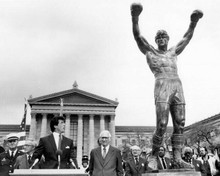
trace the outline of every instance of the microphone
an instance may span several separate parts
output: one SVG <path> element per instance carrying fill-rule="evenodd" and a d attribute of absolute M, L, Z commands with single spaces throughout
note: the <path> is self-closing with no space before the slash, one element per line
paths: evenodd
<path fill-rule="evenodd" d="M 60 164 L 61 160 L 60 157 L 62 154 L 62 150 L 59 150 L 59 148 L 56 152 L 56 153 L 58 157 L 58 169 L 60 169 Z"/>
<path fill-rule="evenodd" d="M 72 165 L 74 168 L 75 170 L 77 168 L 72 159 L 70 157 L 70 160 L 69 160 Z"/>
<path fill-rule="evenodd" d="M 34 162 L 30 168 L 31 169 L 38 163 L 39 159 L 37 157 L 37 160 L 36 158 Z"/>

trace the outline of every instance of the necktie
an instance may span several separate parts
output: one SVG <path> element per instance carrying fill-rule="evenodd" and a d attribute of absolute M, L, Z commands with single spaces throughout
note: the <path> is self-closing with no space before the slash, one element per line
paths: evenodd
<path fill-rule="evenodd" d="M 135 157 L 135 162 L 137 167 L 139 164 L 138 157 Z"/>
<path fill-rule="evenodd" d="M 162 158 L 162 160 L 163 168 L 166 169 L 166 166 L 164 158 Z"/>
<path fill-rule="evenodd" d="M 105 159 L 106 155 L 106 147 L 103 147 L 103 159 Z"/>
<path fill-rule="evenodd" d="M 58 150 L 61 150 L 61 145 L 62 137 L 60 133 L 59 135 L 58 146 Z"/>
<path fill-rule="evenodd" d="M 31 155 L 28 155 L 28 162 L 30 166 L 31 163 Z"/>
<path fill-rule="evenodd" d="M 12 151 L 11 154 L 11 160 L 14 156 L 14 151 Z"/>

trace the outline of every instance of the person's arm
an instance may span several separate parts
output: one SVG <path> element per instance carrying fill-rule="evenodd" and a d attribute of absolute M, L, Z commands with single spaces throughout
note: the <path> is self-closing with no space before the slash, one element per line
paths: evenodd
<path fill-rule="evenodd" d="M 145 38 L 141 35 L 138 22 L 139 20 L 139 16 L 143 9 L 142 5 L 140 4 L 133 3 L 131 6 L 132 25 L 133 33 L 135 39 L 138 46 L 140 50 L 143 54 L 146 54 L 147 51 L 152 51 L 153 49 L 153 47 L 149 45 L 149 44 Z"/>
<path fill-rule="evenodd" d="M 94 165 L 94 155 L 93 151 L 94 153 L 93 149 L 90 153 L 89 166 L 88 168 L 89 174 L 91 176 L 93 175 Z"/>
<path fill-rule="evenodd" d="M 73 142 L 71 139 L 70 146 L 70 161 L 69 161 L 71 165 L 71 168 L 78 169 L 79 169 L 78 163 L 76 158 L 75 155 L 73 143 Z"/>
<path fill-rule="evenodd" d="M 38 146 L 35 148 L 32 158 L 33 162 L 35 159 L 39 159 L 40 160 L 44 151 L 44 144 L 42 138 L 40 138 Z"/>
<path fill-rule="evenodd" d="M 123 176 L 124 175 L 123 170 L 122 162 L 122 158 L 120 150 L 117 150 L 117 164 L 116 162 L 117 166 L 116 164 L 117 169 L 116 167 L 117 176 Z"/>
<path fill-rule="evenodd" d="M 19 169 L 20 161 L 21 155 L 17 157 L 14 165 L 14 169 Z"/>
<path fill-rule="evenodd" d="M 178 56 L 184 49 L 188 44 L 190 41 L 193 35 L 195 27 L 196 27 L 197 23 L 198 22 L 201 17 L 202 19 L 203 13 L 203 12 L 199 10 L 195 10 L 191 15 L 191 21 L 189 27 L 187 31 L 184 35 L 182 40 L 177 44 L 175 51 L 175 52 Z"/>
<path fill-rule="evenodd" d="M 126 162 L 125 165 L 125 176 L 131 176 L 131 170 L 129 162 Z"/>

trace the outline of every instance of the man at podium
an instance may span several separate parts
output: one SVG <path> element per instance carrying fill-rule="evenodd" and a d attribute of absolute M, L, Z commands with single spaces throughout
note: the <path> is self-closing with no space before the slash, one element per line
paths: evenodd
<path fill-rule="evenodd" d="M 77 162 L 74 156 L 74 154 L 73 141 L 70 139 L 64 136 L 63 134 L 65 130 L 65 121 L 64 117 L 60 116 L 53 118 L 50 123 L 50 127 L 52 132 L 53 133 L 45 137 L 40 138 L 40 140 L 38 146 L 36 147 L 32 157 L 32 159 L 34 162 L 32 166 L 32 167 L 41 159 L 42 155 L 44 156 L 45 160 L 43 164 L 42 165 L 42 169 L 61 169 L 78 168 Z"/>

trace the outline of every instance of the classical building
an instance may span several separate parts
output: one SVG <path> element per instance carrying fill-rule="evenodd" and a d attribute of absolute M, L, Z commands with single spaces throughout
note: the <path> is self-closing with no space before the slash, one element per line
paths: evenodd
<path fill-rule="evenodd" d="M 31 122 L 29 136 L 37 140 L 41 137 L 48 135 L 50 132 L 50 120 L 61 113 L 66 119 L 65 126 L 65 136 L 71 138 L 73 141 L 74 147 L 76 152 L 77 160 L 81 161 L 83 155 L 88 155 L 91 150 L 92 149 L 97 146 L 97 142 L 100 132 L 105 129 L 110 131 L 112 135 L 112 145 L 115 145 L 115 110 L 118 105 L 118 101 L 113 101 L 103 97 L 101 97 L 79 89 L 77 83 L 75 82 L 72 89 L 59 92 L 47 95 L 29 99 L 28 102 L 31 108 Z"/>

